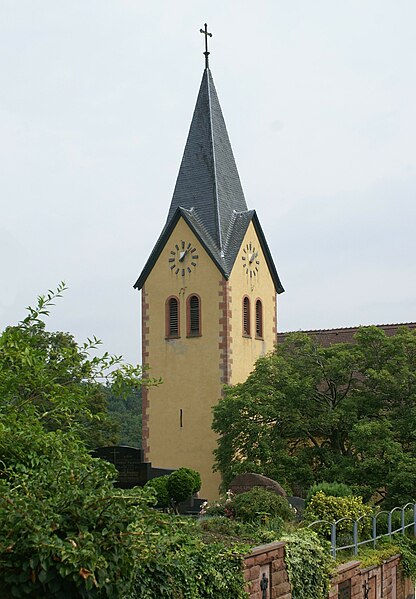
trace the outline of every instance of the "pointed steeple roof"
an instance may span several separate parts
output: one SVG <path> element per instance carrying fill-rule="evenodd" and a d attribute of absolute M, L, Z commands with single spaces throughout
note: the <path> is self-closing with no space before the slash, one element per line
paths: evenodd
<path fill-rule="evenodd" d="M 169 222 L 178 207 L 189 209 L 194 208 L 206 230 L 216 245 L 220 255 L 224 253 L 227 238 L 233 218 L 233 211 L 247 211 L 247 207 L 220 105 L 210 69 L 206 68 L 204 72 L 173 196 L 168 217 Z"/>
<path fill-rule="evenodd" d="M 251 221 L 257 232 L 278 294 L 284 291 L 280 281 L 258 219 L 254 210 L 248 210 L 221 109 L 210 69 L 206 67 L 204 71 L 188 136 L 167 219 L 163 230 L 145 266 L 134 287 L 141 290 L 144 283 L 180 217 L 186 221 L 226 279 L 229 277 L 248 227 Z"/>

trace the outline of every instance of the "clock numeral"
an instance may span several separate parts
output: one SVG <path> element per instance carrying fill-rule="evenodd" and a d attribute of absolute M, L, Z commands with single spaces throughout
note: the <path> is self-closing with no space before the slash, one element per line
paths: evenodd
<path fill-rule="evenodd" d="M 168 262 L 169 260 L 170 264 L 171 262 L 175 262 L 175 258 L 169 258 Z"/>
<path fill-rule="evenodd" d="M 243 247 L 243 252 L 246 253 L 246 249 L 244 248 Z"/>
<path fill-rule="evenodd" d="M 195 246 L 194 248 L 191 249 L 191 253 L 195 252 L 196 250 Z"/>
<path fill-rule="evenodd" d="M 256 264 L 259 265 L 259 261 L 257 260 L 256 259 Z"/>
<path fill-rule="evenodd" d="M 185 270 L 183 267 L 182 272 L 182 276 L 186 275 L 185 274 Z"/>
<path fill-rule="evenodd" d="M 242 260 L 245 261 L 246 260 L 246 256 L 242 256 Z"/>
<path fill-rule="evenodd" d="M 251 270 L 250 272 L 250 278 L 251 278 L 253 273 L 252 272 Z"/>
<path fill-rule="evenodd" d="M 176 264 L 173 264 L 170 268 L 172 271 L 176 266 Z"/>
<path fill-rule="evenodd" d="M 191 243 L 188 243 L 187 247 L 188 251 L 191 247 Z"/>
<path fill-rule="evenodd" d="M 183 250 L 185 247 L 185 241 L 182 240 L 181 242 L 182 248 Z"/>
<path fill-rule="evenodd" d="M 192 259 L 197 259 L 200 257 L 197 255 L 192 255 Z"/>
<path fill-rule="evenodd" d="M 176 276 L 179 272 L 179 268 L 177 268 L 175 272 Z"/>
<path fill-rule="evenodd" d="M 177 254 L 173 251 L 170 251 L 170 254 L 174 256 Z"/>
<path fill-rule="evenodd" d="M 257 271 L 253 271 L 254 276 L 256 276 L 257 273 L 255 272 Z"/>
<path fill-rule="evenodd" d="M 190 274 L 191 273 L 191 269 L 188 265 L 187 270 Z"/>
<path fill-rule="evenodd" d="M 179 251 L 179 247 L 178 244 L 175 244 L 175 246 L 177 250 L 178 251 Z"/>
<path fill-rule="evenodd" d="M 258 273 L 258 267 L 256 265 L 255 269 Z"/>
<path fill-rule="evenodd" d="M 246 269 L 246 274 L 248 274 L 248 269 Z"/>

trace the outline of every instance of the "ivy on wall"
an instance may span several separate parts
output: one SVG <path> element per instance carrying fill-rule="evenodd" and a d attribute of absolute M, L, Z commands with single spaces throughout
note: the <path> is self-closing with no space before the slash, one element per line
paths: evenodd
<path fill-rule="evenodd" d="M 289 579 L 292 589 L 292 599 L 324 599 L 327 597 L 330 587 L 331 574 L 334 567 L 334 560 L 330 557 L 328 549 L 325 542 L 320 541 L 316 533 L 308 529 L 302 529 L 282 539 L 286 541 L 285 554 L 285 561 Z"/>

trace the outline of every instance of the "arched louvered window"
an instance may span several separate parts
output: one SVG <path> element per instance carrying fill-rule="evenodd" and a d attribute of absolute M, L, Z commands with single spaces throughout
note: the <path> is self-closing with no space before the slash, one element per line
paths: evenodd
<path fill-rule="evenodd" d="M 263 311 L 262 304 L 261 300 L 257 299 L 255 305 L 256 329 L 256 337 L 261 338 L 263 337 Z"/>
<path fill-rule="evenodd" d="M 179 314 L 179 302 L 178 298 L 174 297 L 170 297 L 166 302 L 166 338 L 177 338 L 180 336 L 179 331 L 180 331 Z"/>
<path fill-rule="evenodd" d="M 250 325 L 250 301 L 249 299 L 246 295 L 243 299 L 243 335 L 246 336 L 250 336 L 251 332 Z"/>
<path fill-rule="evenodd" d="M 201 304 L 199 296 L 194 294 L 189 296 L 187 302 L 187 332 L 188 336 L 201 336 Z"/>

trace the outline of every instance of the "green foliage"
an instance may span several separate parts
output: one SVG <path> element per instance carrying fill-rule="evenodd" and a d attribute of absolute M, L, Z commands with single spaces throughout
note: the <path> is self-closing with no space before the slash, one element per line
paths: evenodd
<path fill-rule="evenodd" d="M 306 497 L 305 504 L 307 506 L 311 499 L 317 492 L 322 491 L 326 496 L 341 497 L 350 496 L 354 494 L 351 488 L 343 483 L 331 482 L 333 483 L 325 482 L 320 483 L 316 483 L 309 489 Z"/>
<path fill-rule="evenodd" d="M 192 475 L 194 479 L 194 484 L 192 492 L 192 494 L 195 494 L 199 492 L 201 488 L 201 484 L 202 484 L 200 473 L 197 471 L 192 469 L 188 469 L 189 471 Z"/>
<path fill-rule="evenodd" d="M 371 506 L 363 504 L 362 497 L 356 496 L 333 497 L 325 495 L 322 491 L 318 491 L 311 499 L 304 513 L 304 518 L 306 522 L 313 522 L 319 520 L 325 520 L 329 522 L 335 522 L 342 518 L 348 518 L 338 523 L 337 528 L 337 534 L 350 534 L 352 531 L 353 521 L 363 517 L 368 516 L 368 518 L 363 518 L 359 527 L 361 531 L 369 527 L 373 510 Z M 328 530 L 328 526 L 322 525 L 321 530 Z"/>
<path fill-rule="evenodd" d="M 267 520 L 268 517 L 274 518 L 278 516 L 283 520 L 290 521 L 294 519 L 294 512 L 286 498 L 280 496 L 273 492 L 261 487 L 254 487 L 249 491 L 236 495 L 232 500 L 230 506 L 233 510 L 236 518 L 245 522 Z"/>
<path fill-rule="evenodd" d="M 214 408 L 213 428 L 220 438 L 216 454 L 216 468 L 222 473 L 225 489 L 236 474 L 250 471 L 261 473 L 285 484 L 307 488 L 322 481 L 346 483 L 367 500 L 376 494 L 386 499 L 386 505 L 402 504 L 415 498 L 416 478 L 416 358 L 416 332 L 404 328 L 391 338 L 375 327 L 364 327 L 356 334 L 356 344 L 338 344 L 322 348 L 313 339 L 302 333 L 293 334 L 272 353 L 259 359 L 252 373 L 245 382 L 226 388 L 224 397 Z"/>
<path fill-rule="evenodd" d="M 361 561 L 360 567 L 364 569 L 375 566 L 382 565 L 383 562 L 396 555 L 401 553 L 401 550 L 398 544 L 393 540 L 388 539 L 384 540 L 383 539 L 378 542 L 378 547 L 374 549 L 368 546 L 364 546 L 360 548 L 357 556 L 351 556 L 350 553 L 347 557 L 339 558 L 337 559 L 337 563 L 343 563 L 347 560 L 355 558 Z"/>
<path fill-rule="evenodd" d="M 115 396 L 109 388 L 107 395 L 108 414 L 117 426 L 117 444 L 139 448 L 141 447 L 142 427 L 142 396 L 141 389 L 133 389 L 124 397 Z"/>
<path fill-rule="evenodd" d="M 118 597 L 130 587 L 132 570 L 137 560 L 144 559 L 149 551 L 149 538 L 146 533 L 152 516 L 147 508 L 148 498 L 141 490 L 135 489 L 127 493 L 114 489 L 112 482 L 115 476 L 114 468 L 105 462 L 91 458 L 79 441 L 60 431 L 44 432 L 36 425 L 10 428 L 2 422 L 2 446 L 15 439 L 17 459 L 21 450 L 25 455 L 13 464 L 10 451 L 8 457 L 9 466 L 2 470 L 0 484 L 0 582 L 16 597 L 56 597 L 61 596 L 98 597 Z"/>
<path fill-rule="evenodd" d="M 326 599 L 330 588 L 330 582 L 332 570 L 334 566 L 334 561 L 330 558 L 328 547 L 320 541 L 315 533 L 307 529 L 302 529 L 283 539 L 287 543 L 285 549 L 285 560 L 287 568 L 289 580 L 292 588 L 292 599 Z"/>
<path fill-rule="evenodd" d="M 158 551 L 152 558 L 140 563 L 133 592 L 129 594 L 128 599 L 153 599 L 157 597 L 163 599 L 200 599 L 204 598 L 245 599 L 247 595 L 244 590 L 244 582 L 242 572 L 242 556 L 249 551 L 249 545 L 240 543 L 229 546 L 219 542 L 205 542 L 199 532 L 199 524 L 189 519 L 181 519 L 170 516 L 170 522 L 165 532 L 158 540 Z"/>
<path fill-rule="evenodd" d="M 103 383 L 111 384 L 114 394 L 142 385 L 141 368 L 123 364 L 121 358 L 108 355 L 90 357 L 90 352 L 95 351 L 99 342 L 95 338 L 79 345 L 67 333 L 48 333 L 42 320 L 65 287 L 61 284 L 56 292 L 38 298 L 37 307 L 28 309 L 29 314 L 19 325 L 7 328 L 0 336 L 0 499 L 0 587 L 2 596 L 42 598 L 69 597 L 121 597 L 130 587 L 135 566 L 155 551 L 155 532 L 160 528 L 148 506 L 153 497 L 147 492 L 137 489 L 126 492 L 114 488 L 115 470 L 110 464 L 91 458 L 87 446 L 88 442 L 108 433 L 105 410 Z"/>
<path fill-rule="evenodd" d="M 182 502 L 189 498 L 195 491 L 195 488 L 199 490 L 201 483 L 200 475 L 196 471 L 186 468 L 180 468 L 171 474 L 170 474 L 167 480 L 167 489 L 170 497 L 175 504 Z"/>
<path fill-rule="evenodd" d="M 231 539 L 234 543 L 236 539 L 255 545 L 273 542 L 279 540 L 282 534 L 284 522 L 278 515 L 272 519 L 268 519 L 267 522 L 260 524 L 257 522 L 243 522 L 222 516 L 209 517 L 201 518 L 199 522 L 201 529 L 204 533 L 209 533 L 212 537 L 218 541 L 220 540 L 228 544 Z"/>
<path fill-rule="evenodd" d="M 394 540 L 400 549 L 401 559 L 401 565 L 403 572 L 405 576 L 410 578 L 416 584 L 416 539 L 414 538 L 402 537 L 396 536 Z"/>
<path fill-rule="evenodd" d="M 156 507 L 163 509 L 167 508 L 171 506 L 169 494 L 167 486 L 169 476 L 165 475 L 151 479 L 145 484 L 145 488 L 151 488 L 155 492 L 156 498 Z"/>

